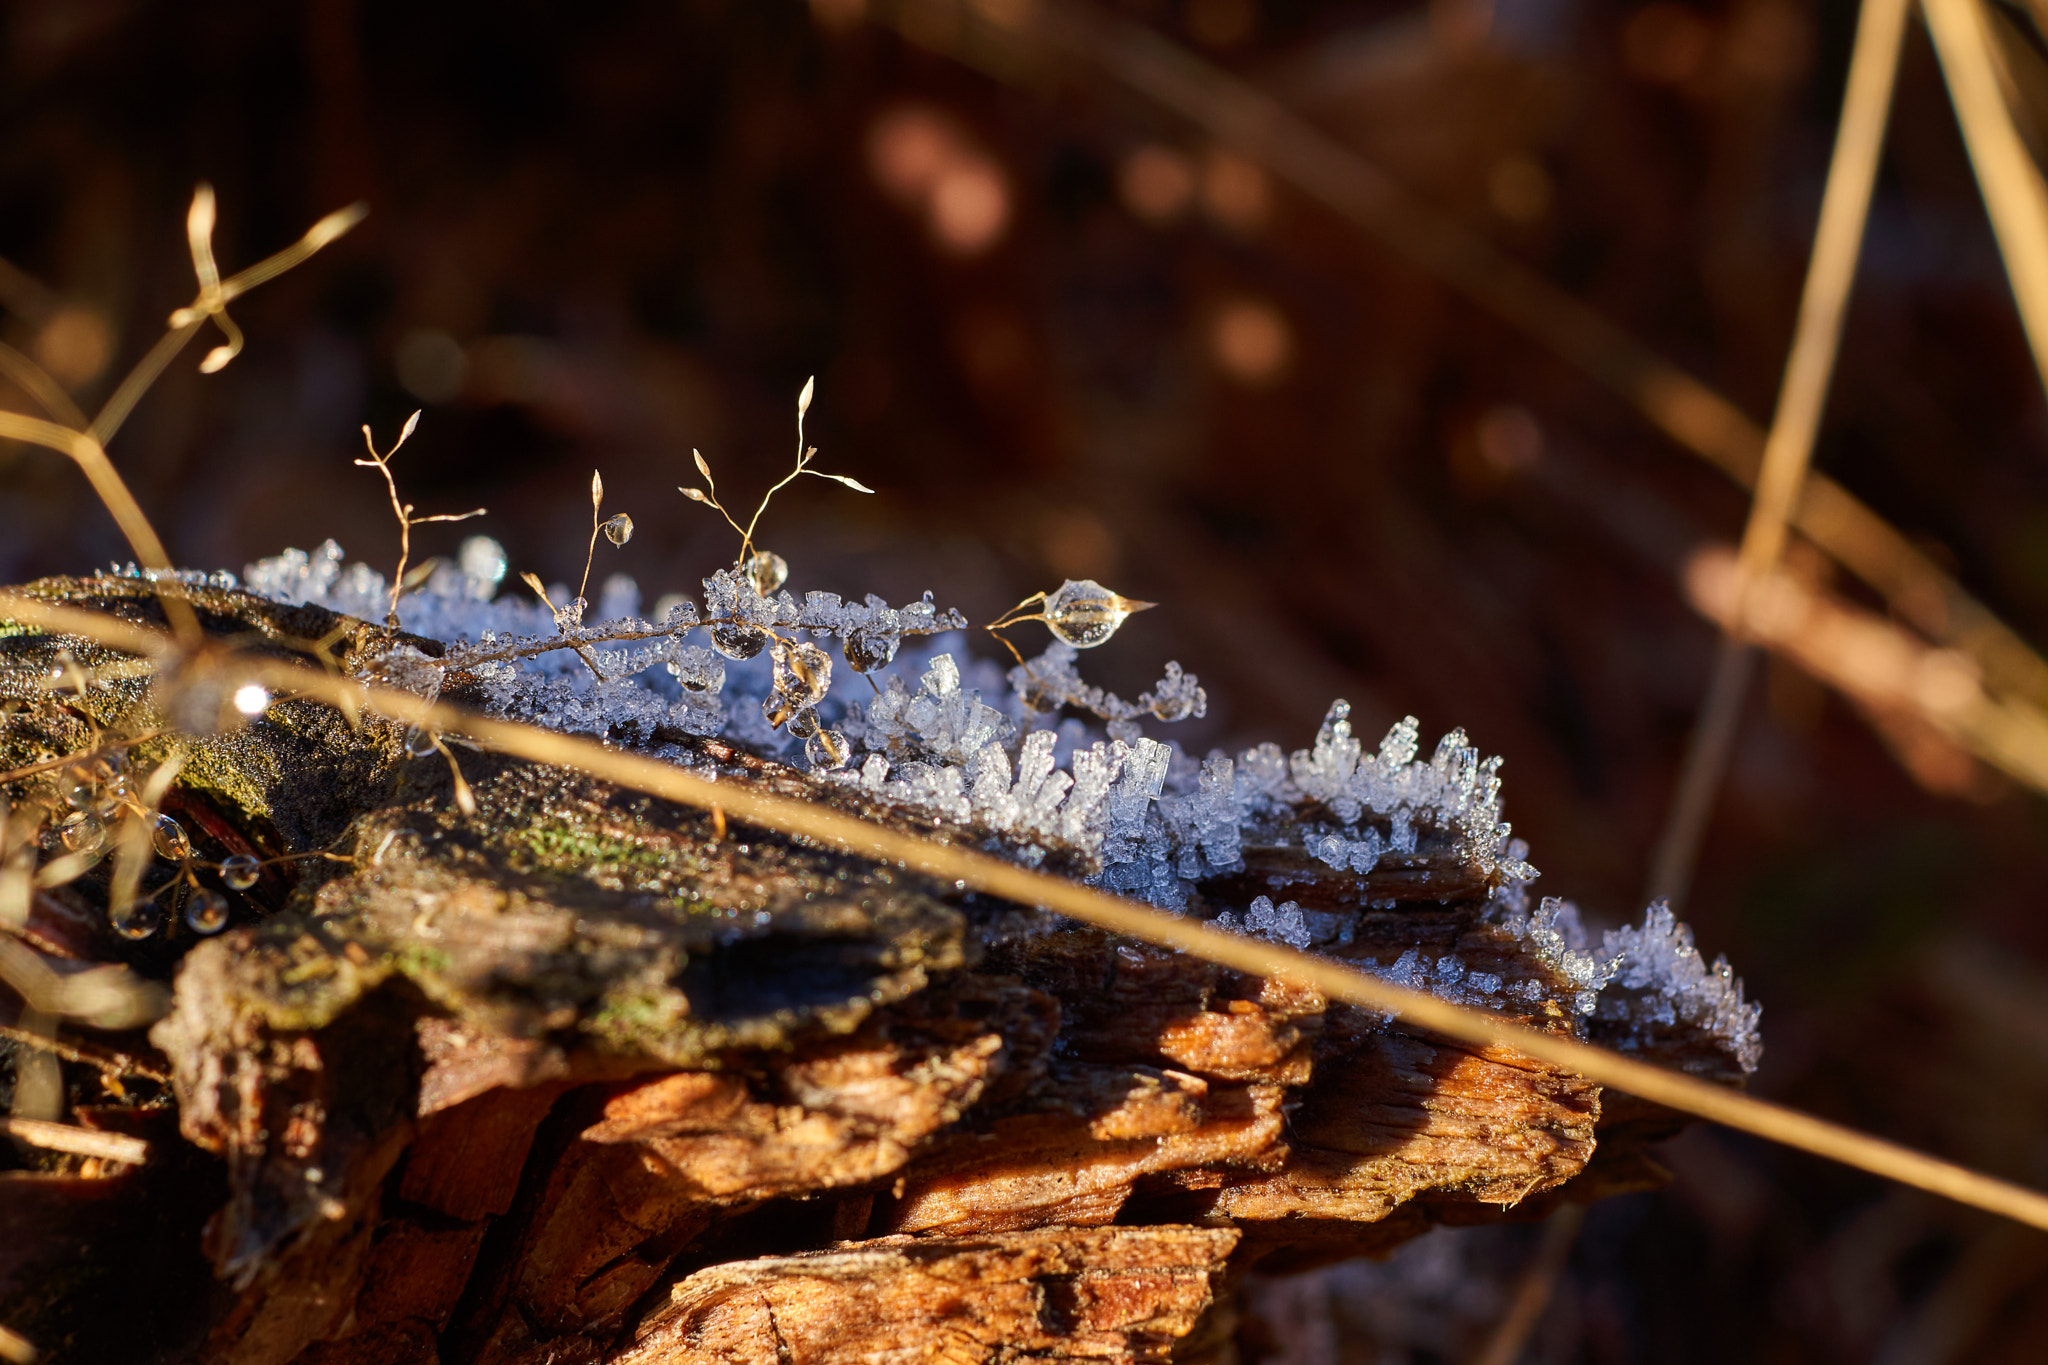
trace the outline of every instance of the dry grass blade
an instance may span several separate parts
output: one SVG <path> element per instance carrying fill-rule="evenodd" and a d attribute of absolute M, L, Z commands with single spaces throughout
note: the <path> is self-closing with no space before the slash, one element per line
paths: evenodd
<path fill-rule="evenodd" d="M 1742 597 L 1778 564 L 1809 467 L 1859 257 L 1904 35 L 1909 0 L 1863 0 L 1843 104 L 1796 325 L 1740 551 L 1737 592 Z M 1748 643 L 1738 632 L 1744 613 L 1739 607 L 1723 640 L 1664 831 L 1653 857 L 1647 896 L 1682 903 L 1738 726 L 1742 703 L 1753 668 Z"/>
<path fill-rule="evenodd" d="M 1548 1218 L 1542 1240 L 1531 1262 L 1518 1283 L 1507 1311 L 1488 1340 L 1471 1360 L 1469 1365 L 1514 1365 L 1549 1304 L 1585 1218 L 1585 1205 L 1565 1204 Z"/>
<path fill-rule="evenodd" d="M 1986 16 L 1978 0 L 1920 0 L 1980 190 L 1990 217 L 2026 334 L 2044 385 L 2048 387 L 2048 189 L 2022 138 L 2003 95 Z"/>
<path fill-rule="evenodd" d="M 1732 1090 L 1575 1040 L 1540 1032 L 1273 943 L 1241 936 L 990 856 L 898 832 L 811 803 L 696 777 L 672 764 L 606 747 L 597 742 L 484 716 L 390 688 L 373 687 L 276 660 L 246 658 L 236 666 L 277 693 L 342 704 L 440 734 L 460 734 L 485 747 L 525 760 L 577 769 L 627 788 L 910 870 L 1026 905 L 1037 905 L 1108 930 L 1199 957 L 1248 974 L 1291 979 L 1346 1003 L 1400 1017 L 1409 1024 L 1473 1045 L 1505 1048 L 1642 1098 L 2048 1230 L 2048 1195 Z M 158 654 L 170 644 L 161 635 L 102 616 L 6 594 L 0 597 L 0 618 L 83 636 L 124 651 Z"/>
<path fill-rule="evenodd" d="M 0 1132 L 36 1147 L 133 1165 L 143 1165 L 149 1158 L 150 1144 L 142 1139 L 47 1121 L 0 1116 Z"/>
<path fill-rule="evenodd" d="M 1685 574 L 1685 589 L 1693 607 L 1732 635 L 1761 645 L 1873 712 L 1908 713 L 1957 746 L 2040 793 L 2048 794 L 2048 719 L 2037 710 L 1996 697 L 1984 688 L 1969 660 L 1955 651 L 1931 648 L 1893 622 L 1780 572 L 1750 582 L 1747 591 L 1739 594 L 1735 556 L 1724 547 L 1695 554 Z"/>
<path fill-rule="evenodd" d="M 1186 120 L 1379 239 L 1479 307 L 1519 330 L 1619 395 L 1669 437 L 1745 486 L 1754 485 L 1765 445 L 1764 432 L 1734 404 L 1559 287 L 1502 254 L 1481 235 L 1428 207 L 1362 157 L 1253 86 L 1171 42 L 1141 23 L 1058 0 L 1003 5 L 951 2 L 957 24 L 920 22 L 910 13 L 947 0 L 873 7 L 897 22 L 911 40 L 930 44 L 951 33 L 951 54 L 981 64 L 993 77 L 1041 87 L 1030 61 L 1034 51 L 1098 70 Z M 2031 704 L 2048 706 L 2048 661 L 1961 587 L 1917 546 L 1839 484 L 1821 474 L 1809 478 L 1793 512 L 1792 527 L 1884 596 L 1895 612 L 1937 641 L 1968 651 L 1979 663 L 1988 684 Z"/>

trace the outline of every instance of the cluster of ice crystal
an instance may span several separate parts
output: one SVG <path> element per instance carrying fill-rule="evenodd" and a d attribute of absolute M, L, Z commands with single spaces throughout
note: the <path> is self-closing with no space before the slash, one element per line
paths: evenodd
<path fill-rule="evenodd" d="M 1404 717 L 1370 753 L 1353 734 L 1346 702 L 1333 703 L 1311 746 L 1289 753 L 1272 744 L 1198 760 L 1138 732 L 1137 717 L 1171 720 L 1203 714 L 1207 700 L 1196 679 L 1171 663 L 1156 688 L 1129 703 L 1081 680 L 1074 647 L 1057 637 L 1039 657 L 1008 670 L 923 647 L 900 653 L 906 640 L 965 628 L 965 619 L 924 599 L 898 608 L 873 595 L 858 603 L 819 591 L 797 599 L 757 565 L 725 569 L 704 580 L 701 603 L 676 595 L 658 605 L 659 624 L 641 619 L 638 587 L 616 575 L 603 586 L 594 614 L 560 586 L 547 592 L 564 610 L 499 590 L 507 564 L 497 543 L 476 536 L 399 606 L 407 630 L 443 642 L 443 659 L 400 645 L 369 665 L 381 680 L 432 697 L 446 670 L 465 669 L 502 714 L 702 764 L 677 736 L 716 736 L 776 755 L 801 742 L 814 771 L 986 833 L 993 847 L 1032 865 L 1057 848 L 1100 885 L 1172 908 L 1184 907 L 1193 883 L 1242 868 L 1245 840 L 1293 842 L 1325 866 L 1358 877 L 1429 848 L 1476 862 L 1496 886 L 1487 914 L 1569 987 L 1574 1013 L 1688 1023 L 1724 1040 L 1746 1068 L 1755 1066 L 1757 1012 L 1724 962 L 1702 963 L 1687 930 L 1659 903 L 1641 927 L 1615 931 L 1593 949 L 1571 904 L 1548 897 L 1532 908 L 1525 886 L 1538 875 L 1502 817 L 1499 759 L 1484 759 L 1456 729 L 1422 759 L 1417 721 Z M 375 621 L 389 608 L 386 579 L 329 543 L 311 555 L 295 550 L 247 568 L 246 587 L 279 600 L 315 603 Z M 1498 1006 L 1544 993 L 1536 978 L 1509 981 L 1415 949 L 1377 970 L 1388 978 L 1462 1003 Z M 1216 919 L 1221 927 L 1305 949 L 1350 941 L 1355 918 L 1261 897 Z M 1068 706 L 1110 722 L 1107 736 L 1075 718 L 1053 721 Z M 814 640 L 836 641 L 843 671 Z"/>
<path fill-rule="evenodd" d="M 1112 737 L 1127 738 L 1139 733 L 1134 721 L 1147 714 L 1167 723 L 1206 715 L 1207 697 L 1194 675 L 1185 673 L 1177 662 L 1169 662 L 1159 683 L 1132 703 L 1083 681 L 1074 667 L 1077 646 L 1058 636 L 1043 654 L 1010 670 L 1008 677 L 1021 716 L 1032 718 L 1053 715 L 1066 706 L 1086 711 L 1109 722 Z"/>
<path fill-rule="evenodd" d="M 1546 997 L 1548 987 L 1539 979 L 1529 976 L 1509 983 L 1498 973 L 1473 970 L 1454 954 L 1431 955 L 1412 947 L 1401 954 L 1392 964 L 1381 965 L 1376 959 L 1365 964 L 1377 977 L 1412 990 L 1430 993 L 1450 1002 L 1477 1008 L 1497 1008 L 1508 1002 L 1537 1003 Z"/>
<path fill-rule="evenodd" d="M 1599 999 L 1597 1019 L 1688 1026 L 1723 1043 L 1748 1073 L 1755 1070 L 1761 1058 L 1760 1005 L 1744 999 L 1742 983 L 1723 956 L 1708 966 L 1695 947 L 1690 928 L 1677 920 L 1666 901 L 1658 900 L 1647 909 L 1644 925 L 1609 931 L 1604 937 L 1600 954 L 1614 962 L 1613 991 Z"/>
<path fill-rule="evenodd" d="M 1270 897 L 1262 895 L 1255 898 L 1242 917 L 1231 911 L 1225 911 L 1212 922 L 1216 927 L 1305 950 L 1317 944 L 1317 936 L 1297 903 L 1285 900 L 1276 907 Z"/>

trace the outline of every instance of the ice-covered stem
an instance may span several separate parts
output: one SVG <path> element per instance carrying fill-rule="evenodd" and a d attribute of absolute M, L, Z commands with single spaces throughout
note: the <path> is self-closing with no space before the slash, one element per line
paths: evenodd
<path fill-rule="evenodd" d="M 1206 715 L 1207 697 L 1196 676 L 1185 672 L 1177 661 L 1167 663 L 1162 679 L 1133 703 L 1085 682 L 1075 669 L 1076 647 L 1058 639 L 1037 658 L 1011 669 L 1008 677 L 1024 717 L 1054 716 L 1062 707 L 1071 706 L 1113 723 L 1128 723 L 1145 714 L 1168 723 Z"/>

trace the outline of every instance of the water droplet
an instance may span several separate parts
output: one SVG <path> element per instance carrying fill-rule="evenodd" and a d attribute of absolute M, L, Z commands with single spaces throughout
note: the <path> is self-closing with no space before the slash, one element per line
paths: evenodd
<path fill-rule="evenodd" d="M 631 538 L 634 528 L 631 517 L 624 513 L 618 513 L 604 522 L 601 529 L 608 540 L 615 546 L 623 547 Z"/>
<path fill-rule="evenodd" d="M 777 700 L 786 703 L 790 710 L 812 706 L 823 697 L 830 684 L 832 666 L 830 657 L 817 643 L 777 641 L 773 648 L 774 686 Z"/>
<path fill-rule="evenodd" d="M 1154 604 L 1124 598 L 1093 581 L 1069 579 L 1045 601 L 1043 612 L 1045 622 L 1055 637 L 1076 648 L 1091 648 L 1108 640 L 1129 616 Z"/>
<path fill-rule="evenodd" d="M 766 632 L 756 627 L 734 622 L 722 622 L 711 626 L 710 637 L 714 648 L 727 657 L 736 660 L 753 659 L 768 643 L 770 638 Z"/>
<path fill-rule="evenodd" d="M 866 673 L 886 666 L 894 660 L 902 638 L 897 632 L 858 625 L 848 632 L 844 641 L 844 655 L 850 667 L 859 672 Z"/>
<path fill-rule="evenodd" d="M 407 732 L 404 745 L 406 753 L 411 757 L 420 758 L 428 757 L 436 752 L 434 737 L 430 732 L 414 727 Z"/>
<path fill-rule="evenodd" d="M 106 838 L 105 824 L 98 815 L 89 811 L 77 811 L 58 824 L 58 836 L 66 850 L 72 852 L 93 852 L 103 848 Z"/>
<path fill-rule="evenodd" d="M 258 683 L 251 682 L 243 685 L 234 692 L 232 700 L 237 711 L 245 717 L 254 718 L 263 714 L 268 708 L 270 701 L 270 693 Z"/>
<path fill-rule="evenodd" d="M 155 820 L 152 838 L 153 847 L 158 855 L 166 859 L 181 861 L 188 859 L 191 853 L 191 843 L 183 826 L 176 819 L 160 813 Z"/>
<path fill-rule="evenodd" d="M 225 928 L 230 918 L 230 907 L 225 897 L 209 889 L 201 888 L 188 895 L 184 910 L 185 921 L 192 930 L 203 935 L 211 935 Z"/>
<path fill-rule="evenodd" d="M 851 747 L 846 737 L 838 730 L 822 729 L 805 741 L 805 756 L 815 770 L 833 770 L 844 767 L 851 757 Z"/>
<path fill-rule="evenodd" d="M 795 711 L 787 720 L 787 731 L 791 736 L 801 739 L 808 739 L 819 733 L 822 723 L 815 709 L 809 706 Z"/>
<path fill-rule="evenodd" d="M 100 801 L 100 794 L 90 782 L 80 782 L 69 787 L 64 794 L 67 805 L 81 811 L 94 809 Z"/>
<path fill-rule="evenodd" d="M 133 940 L 146 939 L 154 934 L 162 925 L 163 915 L 161 909 L 153 899 L 136 902 L 124 912 L 109 911 L 109 923 L 118 935 Z"/>
<path fill-rule="evenodd" d="M 744 566 L 746 575 L 760 596 L 767 597 L 782 587 L 788 577 L 788 564 L 780 555 L 768 550 L 758 550 L 749 557 Z"/>
<path fill-rule="evenodd" d="M 136 789 L 133 780 L 125 773 L 117 772 L 106 784 L 106 795 L 110 802 L 116 804 L 133 801 L 136 797 Z"/>
<path fill-rule="evenodd" d="M 722 690 L 725 677 L 725 666 L 721 659 L 710 650 L 694 645 L 677 648 L 673 658 L 666 666 L 684 692 L 696 696 L 715 695 Z"/>
<path fill-rule="evenodd" d="M 234 855 L 224 859 L 219 870 L 222 880 L 231 890 L 246 891 L 255 886 L 260 876 L 261 866 L 257 859 L 247 855 Z"/>
<path fill-rule="evenodd" d="M 458 562 L 462 573 L 473 582 L 493 590 L 503 579 L 507 571 L 508 559 L 504 547 L 490 536 L 473 535 L 464 540 L 458 553 Z"/>

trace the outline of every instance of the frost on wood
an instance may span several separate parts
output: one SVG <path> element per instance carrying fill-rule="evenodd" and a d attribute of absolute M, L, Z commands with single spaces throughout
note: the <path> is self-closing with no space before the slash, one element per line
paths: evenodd
<path fill-rule="evenodd" d="M 1642 928 L 1613 931 L 1597 949 L 1587 943 L 1574 905 L 1548 897 L 1531 911 L 1522 889 L 1538 875 L 1502 814 L 1500 757 L 1483 757 L 1461 729 L 1448 732 L 1424 759 L 1417 719 L 1400 719 L 1371 751 L 1353 734 L 1348 702 L 1334 701 L 1311 745 L 1287 753 L 1274 744 L 1194 759 L 1175 744 L 1144 737 L 1136 721 L 1199 718 L 1208 702 L 1196 678 L 1171 661 L 1157 686 L 1130 703 L 1080 678 L 1075 647 L 1057 637 L 1040 656 L 1006 671 L 916 646 L 891 670 L 902 642 L 965 629 L 965 618 L 926 599 L 898 609 L 872 594 L 857 605 L 825 592 L 763 596 L 740 568 L 706 578 L 702 604 L 669 597 L 659 627 L 641 619 L 638 585 L 619 575 L 606 582 L 595 621 L 560 630 L 542 603 L 496 594 L 505 559 L 491 540 L 472 537 L 457 569 L 443 568 L 402 604 L 408 629 L 449 644 L 441 671 L 472 670 L 501 714 L 697 762 L 664 741 L 672 735 L 720 737 L 768 754 L 796 756 L 804 750 L 762 717 L 776 696 L 774 663 L 761 664 L 770 631 L 794 630 L 837 641 L 849 661 L 816 709 L 853 743 L 850 765 L 829 778 L 993 836 L 995 850 L 1036 866 L 1051 854 L 1098 886 L 1183 910 L 1196 882 L 1243 869 L 1246 840 L 1361 877 L 1418 862 L 1424 846 L 1442 850 L 1494 887 L 1498 921 L 1574 985 L 1572 1012 L 1587 1017 L 1616 971 L 1633 1004 L 1606 1007 L 1710 1030 L 1750 1072 L 1760 1056 L 1758 1013 L 1723 960 L 1707 969 L 1667 910 L 1652 907 Z M 312 556 L 295 550 L 248 567 L 249 590 L 362 617 L 386 599 L 385 578 L 329 542 Z M 1482 1006 L 1513 986 L 1412 952 L 1372 966 L 1396 982 Z M 1341 916 L 1259 906 L 1222 910 L 1224 925 L 1303 949 L 1341 937 Z M 393 659 L 389 681 L 422 691 L 420 659 Z M 519 654 L 564 639 L 583 641 L 601 677 L 567 648 Z M 1107 721 L 1108 734 L 1096 733 L 1067 708 Z M 605 642 L 621 635 L 651 637 L 633 646 Z"/>
<path fill-rule="evenodd" d="M 1516 1053 L 1457 1045 L 1279 979 L 1256 979 L 1050 915 L 455 742 L 468 805 L 436 740 L 287 696 L 205 733 L 140 741 L 121 772 L 8 792 L 13 809 L 100 810 L 97 783 L 142 782 L 176 745 L 186 761 L 162 808 L 185 837 L 159 846 L 149 886 L 188 872 L 225 895 L 228 924 L 107 933 L 105 866 L 36 900 L 24 932 L 48 954 L 177 968 L 171 1016 L 157 1026 L 179 1131 L 222 1161 L 227 1201 L 186 1198 L 183 1227 L 224 1287 L 189 1299 L 191 1358 L 245 1365 L 755 1359 L 821 1364 L 923 1349 L 958 1359 L 1224 1359 L 1238 1279 L 1386 1249 L 1430 1226 L 1639 1184 L 1641 1144 L 1674 1125 Z M 1498 768 L 1455 732 L 1428 750 L 1411 718 L 1368 750 L 1339 702 L 1308 745 L 1193 756 L 1143 730 L 1206 706 L 1198 681 L 1175 667 L 1133 703 L 1091 687 L 1064 643 L 1008 670 L 970 657 L 944 608 L 763 591 L 735 570 L 646 611 L 633 584 L 613 578 L 590 603 L 501 592 L 503 552 L 474 540 L 382 625 L 389 587 L 330 548 L 251 567 L 252 597 L 209 575 L 182 580 L 208 629 L 425 695 L 587 734 L 736 783 L 1074 876 L 1562 1035 L 1583 1036 L 1730 1083 L 1756 1064 L 1756 1009 L 1665 912 L 1595 943 L 1568 902 L 1528 894 L 1537 872 L 1503 818 Z M 13 705 L 0 764 L 18 768 L 106 733 L 150 735 L 179 687 L 86 642 L 0 632 L 0 695 Z M 149 584 L 109 575 L 24 589 L 72 605 L 160 621 Z M 68 667 L 92 675 L 82 692 L 45 686 Z M 849 752 L 810 756 L 827 732 Z"/>

